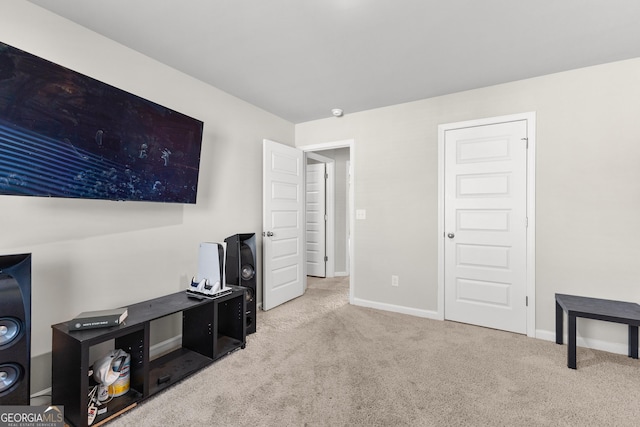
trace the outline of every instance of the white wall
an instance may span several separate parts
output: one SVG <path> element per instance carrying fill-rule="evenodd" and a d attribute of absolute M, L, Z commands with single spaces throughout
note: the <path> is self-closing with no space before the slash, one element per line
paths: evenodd
<path fill-rule="evenodd" d="M 552 339 L 555 324 L 553 295 L 557 292 L 640 302 L 640 119 L 640 58 L 357 113 L 304 123 L 296 125 L 296 146 L 353 138 L 355 142 L 355 209 L 366 209 L 366 219 L 355 222 L 355 299 L 368 304 L 428 316 L 437 310 L 437 177 L 437 128 L 439 124 L 533 111 L 537 113 L 536 252 L 536 327 L 540 338 Z M 577 332 L 594 346 L 626 353 L 626 326 L 581 320 Z M 400 276 L 400 287 L 391 287 L 391 274 Z"/>
<path fill-rule="evenodd" d="M 52 325 L 70 319 L 81 311 L 110 308 L 133 303 L 185 289 L 192 276 L 196 274 L 198 244 L 203 241 L 220 241 L 235 233 L 256 232 L 261 248 L 262 172 L 262 138 L 268 138 L 293 145 L 294 125 L 288 122 L 100 36 L 27 2 L 11 0 L 3 3 L 0 15 L 0 41 L 26 51 L 201 120 L 205 123 L 197 204 L 191 205 L 39 198 L 0 196 L 0 254 L 32 252 L 33 317 L 32 322 L 32 356 L 50 358 Z M 45 387 L 51 376 L 45 362 L 32 365 L 33 392 Z M 261 285 L 257 297 L 261 301 Z"/>

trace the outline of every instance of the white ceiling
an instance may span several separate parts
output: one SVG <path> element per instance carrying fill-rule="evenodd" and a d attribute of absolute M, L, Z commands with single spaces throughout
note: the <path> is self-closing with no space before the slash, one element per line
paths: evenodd
<path fill-rule="evenodd" d="M 342 108 L 346 114 L 455 92 L 640 56 L 640 0 L 220 0 L 29 0 L 109 38 L 295 123 L 331 116 L 331 108 Z"/>

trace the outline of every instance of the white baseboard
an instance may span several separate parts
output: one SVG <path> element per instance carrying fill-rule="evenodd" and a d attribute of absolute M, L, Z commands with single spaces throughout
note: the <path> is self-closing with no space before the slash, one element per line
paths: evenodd
<path fill-rule="evenodd" d="M 352 303 L 353 305 L 371 308 L 415 316 L 437 320 L 440 320 L 436 311 L 417 309 L 401 306 L 390 304 L 371 301 L 357 298 L 353 298 Z"/>
<path fill-rule="evenodd" d="M 52 403 L 51 402 L 52 387 L 48 387 L 48 388 L 35 392 L 30 395 L 30 400 L 36 399 L 38 398 L 42 398 L 47 402 L 41 404 L 43 405 Z M 31 402 L 32 406 L 35 402 Z"/>
<path fill-rule="evenodd" d="M 555 332 L 552 332 L 544 330 L 536 330 L 535 333 L 535 338 L 536 338 L 548 341 L 555 341 Z"/>
<path fill-rule="evenodd" d="M 349 275 L 348 272 L 344 271 L 339 271 L 341 272 L 336 271 L 335 273 L 334 271 L 334 276 L 337 277 L 345 277 Z"/>
<path fill-rule="evenodd" d="M 623 343 L 606 341 L 589 338 L 585 338 L 578 335 L 576 338 L 576 343 L 577 347 L 581 347 L 609 352 L 611 353 L 627 355 L 628 353 L 628 343 Z M 535 338 L 555 342 L 556 338 L 555 331 L 540 330 L 536 330 Z M 563 339 L 564 346 L 568 343 L 568 338 L 567 334 L 564 334 Z"/>
<path fill-rule="evenodd" d="M 171 338 L 156 344 L 152 345 L 149 349 L 149 356 L 151 360 L 163 354 L 167 353 L 176 349 L 180 348 L 182 344 L 182 334 Z"/>

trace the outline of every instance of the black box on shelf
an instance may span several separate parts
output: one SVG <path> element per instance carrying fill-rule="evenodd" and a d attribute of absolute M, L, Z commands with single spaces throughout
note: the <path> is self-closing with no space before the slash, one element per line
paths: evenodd
<path fill-rule="evenodd" d="M 106 310 L 90 311 L 81 313 L 69 322 L 69 331 L 109 327 L 116 326 L 122 323 L 128 315 L 128 309 L 126 308 L 121 308 Z"/>

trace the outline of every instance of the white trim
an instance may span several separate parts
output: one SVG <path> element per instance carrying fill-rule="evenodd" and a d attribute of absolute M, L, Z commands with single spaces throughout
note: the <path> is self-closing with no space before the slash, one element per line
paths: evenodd
<path fill-rule="evenodd" d="M 528 299 L 527 324 L 527 336 L 533 337 L 536 333 L 536 279 L 535 275 L 536 271 L 536 208 L 536 143 L 537 139 L 536 128 L 536 112 L 530 112 L 521 115 L 527 119 L 528 144 L 527 161 L 527 216 L 528 220 L 527 237 L 527 291 Z"/>
<path fill-rule="evenodd" d="M 348 216 L 349 218 L 353 209 L 353 195 L 352 178 L 351 180 L 352 172 L 351 163 L 349 159 L 346 162 L 346 190 L 348 205 Z M 346 274 L 344 275 L 349 275 L 350 262 L 351 256 L 350 248 L 351 234 L 351 225 L 349 222 L 346 232 L 346 238 L 344 250 L 345 250 L 345 264 Z"/>
<path fill-rule="evenodd" d="M 155 344 L 149 348 L 149 358 L 152 360 L 162 355 L 179 348 L 182 347 L 182 334 L 176 336 Z"/>
<path fill-rule="evenodd" d="M 299 146 L 296 147 L 304 152 L 317 151 L 321 151 L 334 149 L 341 148 L 348 148 L 353 149 L 355 145 L 355 139 L 347 139 L 345 140 L 341 140 L 330 142 L 314 144 Z M 353 155 L 353 153 L 350 154 Z"/>
<path fill-rule="evenodd" d="M 318 154 L 314 152 L 306 152 L 305 150 L 305 154 L 307 158 L 322 163 L 330 163 L 335 161 L 334 159 Z"/>
<path fill-rule="evenodd" d="M 52 393 L 52 387 L 48 387 L 46 388 L 41 390 L 33 393 L 30 395 L 30 399 L 33 399 L 41 397 L 46 397 L 50 399 L 52 397 L 50 397 Z"/>
<path fill-rule="evenodd" d="M 335 277 L 335 193 L 335 161 L 332 161 L 326 164 L 327 181 L 326 182 L 326 201 L 325 208 L 327 216 L 325 241 L 327 260 L 325 268 L 326 277 Z"/>
<path fill-rule="evenodd" d="M 606 341 L 589 338 L 585 338 L 577 334 L 576 339 L 576 346 L 594 350 L 604 351 L 617 354 L 628 355 L 628 343 L 625 343 Z M 555 342 L 556 337 L 554 331 L 540 330 L 535 331 L 535 338 L 547 341 Z M 563 344 L 566 352 L 566 348 L 568 341 L 568 337 L 566 333 L 563 336 Z"/>
<path fill-rule="evenodd" d="M 512 121 L 527 120 L 528 147 L 527 154 L 527 206 L 526 210 L 528 219 L 527 238 L 527 279 L 526 288 L 528 297 L 527 318 L 527 336 L 532 337 L 536 336 L 535 321 L 536 294 L 535 277 L 535 177 L 536 126 L 536 112 L 531 112 L 524 113 L 445 124 L 438 125 L 438 237 L 439 241 L 438 248 L 438 303 L 437 316 L 438 320 L 444 320 L 445 287 L 444 280 L 444 171 L 445 167 L 444 148 L 445 131 L 455 129 Z"/>
<path fill-rule="evenodd" d="M 392 312 L 415 316 L 430 319 L 439 320 L 439 313 L 435 311 L 410 308 L 409 307 L 396 305 L 361 299 L 359 298 L 354 298 L 352 304 L 359 306 Z"/>
<path fill-rule="evenodd" d="M 438 243 L 438 258 L 437 281 L 438 286 L 437 301 L 437 316 L 438 320 L 444 320 L 445 293 L 444 268 L 445 263 L 444 254 L 444 241 L 443 237 L 445 232 L 444 229 L 444 200 L 445 196 L 444 181 L 445 164 L 444 147 L 445 130 L 443 126 L 439 124 L 438 129 L 438 197 L 437 201 L 438 217 L 437 235 Z"/>
<path fill-rule="evenodd" d="M 352 191 L 348 200 L 349 208 L 350 244 L 349 265 L 349 303 L 354 304 L 355 295 L 356 279 L 354 264 L 354 256 L 356 244 L 355 230 L 354 227 L 355 223 L 354 196 Z M 353 189 L 355 187 L 355 159 L 356 155 L 355 150 L 355 139 L 348 139 L 338 141 L 315 144 L 298 146 L 296 148 L 300 149 L 304 152 L 319 151 L 341 148 L 349 148 L 349 157 L 352 168 L 352 174 L 351 176 Z"/>

